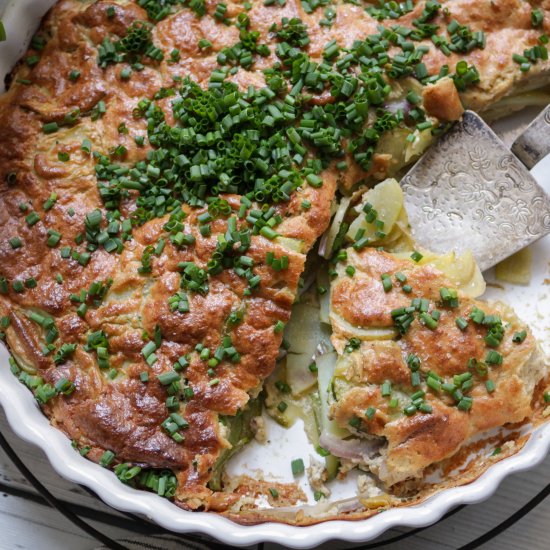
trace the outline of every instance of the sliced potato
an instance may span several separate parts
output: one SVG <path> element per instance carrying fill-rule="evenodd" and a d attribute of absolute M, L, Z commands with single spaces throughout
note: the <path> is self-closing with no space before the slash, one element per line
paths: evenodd
<path fill-rule="evenodd" d="M 276 243 L 279 244 L 288 250 L 300 253 L 304 252 L 304 244 L 303 240 L 279 236 L 275 240 Z"/>
<path fill-rule="evenodd" d="M 376 154 L 387 154 L 391 155 L 391 162 L 388 168 L 388 175 L 393 175 L 406 165 L 407 136 L 411 133 L 410 130 L 403 128 L 396 128 L 391 131 L 384 133 L 380 139 L 376 147 Z"/>
<path fill-rule="evenodd" d="M 458 256 L 454 251 L 444 255 L 435 255 L 425 262 L 430 263 L 445 273 L 454 283 L 459 288 L 468 296 L 474 298 L 479 296 L 484 293 L 486 287 L 485 282 L 473 255 L 469 250 Z M 421 263 L 425 261 L 424 258 Z"/>
<path fill-rule="evenodd" d="M 367 328 L 357 327 L 353 325 L 336 313 L 332 312 L 330 317 L 334 327 L 338 327 L 338 332 L 347 337 L 355 337 L 363 341 L 384 340 L 389 340 L 397 338 L 398 332 L 394 328 L 384 327 L 371 327 Z"/>
<path fill-rule="evenodd" d="M 324 243 L 323 250 L 320 250 L 319 254 L 323 257 L 327 259 L 331 257 L 333 246 L 341 226 L 349 207 L 351 201 L 351 197 L 343 197 L 339 204 L 330 226 L 326 234 L 326 238 Z"/>
<path fill-rule="evenodd" d="M 420 131 L 416 130 L 414 134 L 415 138 L 414 141 L 407 141 L 406 143 L 404 155 L 404 163 L 408 164 L 417 158 L 421 156 L 424 152 L 436 139 L 433 135 L 431 128 L 426 130 Z"/>
<path fill-rule="evenodd" d="M 316 425 L 317 429 L 316 437 L 310 436 L 308 435 L 310 442 L 316 447 L 320 445 L 319 438 L 321 432 L 323 428 L 323 424 L 321 408 L 321 403 L 318 391 L 310 393 L 310 397 L 311 407 Z M 331 454 L 325 457 L 325 466 L 328 480 L 334 479 L 338 471 L 339 464 L 340 462 L 338 458 Z"/>
<path fill-rule="evenodd" d="M 452 251 L 446 254 L 438 254 L 422 250 L 423 258 L 419 261 L 419 265 L 424 265 L 428 264 L 432 265 L 445 274 L 453 283 L 458 288 L 469 297 L 476 298 L 485 292 L 486 285 L 480 270 L 471 251 L 467 251 L 461 254 Z M 402 259 L 409 259 L 411 251 L 395 252 L 395 256 Z"/>
<path fill-rule="evenodd" d="M 321 412 L 321 431 L 326 431 L 340 438 L 346 437 L 350 435 L 349 431 L 339 427 L 334 420 L 329 420 L 329 415 L 330 405 L 333 401 L 332 388 L 334 372 L 338 355 L 334 352 L 325 354 L 317 359 L 319 393 Z"/>
<path fill-rule="evenodd" d="M 319 295 L 319 316 L 321 323 L 325 324 L 330 325 L 330 321 L 329 317 L 330 311 L 330 280 L 326 269 L 319 269 L 317 276 L 317 283 L 318 287 L 323 287 L 327 291 Z"/>
<path fill-rule="evenodd" d="M 300 354 L 305 353 L 313 356 L 320 334 L 319 312 L 318 308 L 308 304 L 300 303 L 296 303 L 292 308 L 290 320 L 287 324 L 285 330 L 285 337 L 290 344 L 289 353 Z"/>
<path fill-rule="evenodd" d="M 358 498 L 363 506 L 368 509 L 373 509 L 389 507 L 392 503 L 392 499 L 390 495 L 384 493 L 373 497 L 362 498 Z"/>
<path fill-rule="evenodd" d="M 468 296 L 472 298 L 476 298 L 480 296 L 485 293 L 486 287 L 486 283 L 484 278 L 479 268 L 476 263 L 474 275 L 470 281 L 465 285 L 461 287 L 461 290 Z"/>
<path fill-rule="evenodd" d="M 384 223 L 383 232 L 387 235 L 391 232 L 403 208 L 403 192 L 398 182 L 394 179 L 389 178 L 385 180 L 372 189 L 365 193 L 361 202 L 355 209 L 359 216 L 352 222 L 346 236 L 353 241 L 359 229 L 364 229 L 364 236 L 370 239 L 373 244 L 381 240 L 376 234 L 377 228 L 374 223 L 367 222 L 362 209 L 366 203 L 370 203 L 377 212 L 377 218 Z"/>
<path fill-rule="evenodd" d="M 298 395 L 306 392 L 315 386 L 317 381 L 315 374 L 309 370 L 309 366 L 312 362 L 312 355 L 304 354 L 297 354 L 289 353 L 287 356 L 287 380 L 293 395 Z"/>
<path fill-rule="evenodd" d="M 308 304 L 298 303 L 293 306 L 291 318 L 285 329 L 285 337 L 290 345 L 286 365 L 286 379 L 294 395 L 301 395 L 316 385 L 317 381 L 316 375 L 310 371 L 309 366 L 312 362 L 312 358 L 316 351 L 317 346 L 323 341 L 328 341 L 330 336 L 328 329 L 320 323 L 318 308 Z"/>
<path fill-rule="evenodd" d="M 495 275 L 498 280 L 514 284 L 528 285 L 530 283 L 531 277 L 532 252 L 530 248 L 526 247 L 499 263 L 495 269 Z"/>

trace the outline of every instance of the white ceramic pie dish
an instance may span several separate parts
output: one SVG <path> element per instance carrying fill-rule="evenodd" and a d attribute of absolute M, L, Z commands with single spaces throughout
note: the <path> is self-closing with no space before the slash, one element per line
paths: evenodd
<path fill-rule="evenodd" d="M 298 527 L 275 523 L 265 523 L 253 526 L 243 526 L 212 513 L 183 511 L 165 499 L 143 491 L 137 491 L 121 483 L 113 473 L 83 458 L 72 448 L 69 440 L 63 433 L 52 427 L 37 405 L 31 393 L 9 371 L 7 350 L 0 348 L 0 403 L 5 411 L 8 422 L 17 435 L 41 448 L 47 456 L 54 468 L 61 476 L 91 489 L 105 502 L 117 509 L 141 515 L 170 530 L 178 532 L 199 532 L 215 537 L 226 543 L 239 546 L 269 541 L 297 548 L 312 547 L 331 539 L 360 542 L 374 539 L 388 529 L 398 526 L 420 527 L 434 523 L 454 506 L 482 501 L 491 495 L 506 475 L 534 467 L 544 459 L 550 447 L 550 422 L 533 431 L 529 440 L 520 452 L 493 465 L 475 481 L 467 485 L 441 491 L 418 505 L 390 510 L 361 521 L 331 521 L 305 527 Z M 533 282 L 527 287 L 504 286 L 504 289 L 490 288 L 487 297 L 504 299 L 517 309 L 518 314 L 533 325 L 534 332 L 549 352 L 550 340 L 550 298 L 543 282 L 548 276 L 548 261 L 550 257 L 550 236 L 534 244 Z M 8 43 L 0 43 L 0 73 L 2 77 L 21 55 L 41 16 L 55 0 L 0 0 L 0 13 L 8 33 Z M 254 465 L 262 464 L 266 457 L 273 456 L 266 468 L 284 478 L 288 469 L 288 452 L 295 452 L 296 437 L 275 438 L 279 453 L 262 450 L 261 457 L 254 457 L 257 446 L 245 450 L 236 460 L 233 470 L 254 472 Z M 534 174 L 550 192 L 550 157 L 535 167 Z M 308 446 L 304 436 L 302 454 L 308 455 Z"/>
<path fill-rule="evenodd" d="M 0 402 L 5 411 L 8 422 L 17 435 L 42 449 L 55 469 L 61 476 L 91 489 L 106 503 L 119 510 L 142 515 L 165 528 L 177 532 L 197 532 L 212 536 L 228 544 L 242 546 L 263 542 L 273 542 L 296 548 L 310 548 L 332 539 L 339 539 L 351 542 L 361 542 L 373 539 L 392 527 L 400 526 L 419 527 L 435 523 L 450 509 L 461 504 L 469 504 L 485 500 L 492 495 L 502 480 L 508 475 L 534 467 L 544 459 L 550 447 L 550 423 L 545 424 L 535 431 L 523 449 L 515 455 L 496 463 L 475 481 L 467 485 L 442 491 L 419 505 L 389 510 L 365 520 L 355 521 L 331 521 L 304 527 L 298 527 L 275 523 L 267 523 L 251 526 L 242 526 L 215 514 L 206 512 L 185 512 L 165 499 L 153 494 L 135 490 L 121 483 L 113 473 L 82 457 L 71 447 L 70 440 L 61 432 L 51 426 L 38 407 L 31 393 L 11 373 L 7 365 L 8 354 L 5 349 L 0 349 Z"/>

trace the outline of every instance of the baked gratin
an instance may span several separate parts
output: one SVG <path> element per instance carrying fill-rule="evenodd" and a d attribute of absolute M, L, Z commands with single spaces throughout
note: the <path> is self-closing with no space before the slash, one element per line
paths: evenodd
<path fill-rule="evenodd" d="M 262 494 L 273 508 L 297 503 L 304 495 L 295 485 L 225 478 L 222 469 L 230 456 L 253 437 L 263 438 L 262 402 L 281 423 L 291 423 L 301 406 L 317 423 L 308 433 L 326 462 L 319 471 L 307 469 L 320 501 L 328 494 L 323 481 L 357 467 L 376 476 L 383 497 L 350 510 L 364 517 L 370 508 L 400 504 L 396 495 L 418 491 L 426 469 L 456 454 L 475 434 L 532 417 L 546 367 L 531 333 L 505 305 L 476 302 L 485 285 L 471 257 L 439 256 L 414 249 L 396 178 L 468 107 L 494 116 L 548 99 L 544 87 L 549 71 L 546 30 L 550 29 L 549 3 L 514 0 L 481 0 L 380 2 L 312 0 L 222 2 L 199 0 L 60 0 L 46 16 L 25 55 L 7 79 L 7 90 L 0 100 L 1 233 L 0 238 L 0 324 L 11 355 L 11 370 L 28 386 L 53 424 L 66 433 L 81 454 L 114 471 L 122 482 L 154 491 L 187 509 L 215 510 L 249 522 L 265 519 L 251 498 Z M 322 330 L 306 333 L 310 325 L 332 327 L 331 342 L 312 360 Z M 291 465 L 296 476 L 304 472 L 303 460 Z M 297 522 L 312 521 L 282 514 L 278 519 Z M 318 275 L 302 277 L 310 250 L 309 271 Z"/>

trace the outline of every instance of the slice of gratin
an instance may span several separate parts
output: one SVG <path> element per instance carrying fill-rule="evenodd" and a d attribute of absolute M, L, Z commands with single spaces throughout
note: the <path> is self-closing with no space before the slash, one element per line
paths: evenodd
<path fill-rule="evenodd" d="M 468 296 L 443 272 L 431 263 L 420 265 L 411 258 L 401 259 L 390 253 L 368 248 L 358 252 L 348 248 L 346 261 L 337 265 L 338 276 L 331 288 L 331 319 L 334 331 L 332 339 L 338 355 L 332 382 L 333 398 L 330 414 L 344 431 L 371 443 L 369 451 L 350 458 L 372 471 L 388 486 L 407 480 L 421 477 L 427 467 L 455 454 L 463 444 L 479 433 L 510 423 L 519 422 L 530 416 L 534 388 L 546 372 L 543 357 L 528 327 L 505 304 L 480 302 Z M 388 332 L 383 340 L 379 337 L 381 330 Z"/>

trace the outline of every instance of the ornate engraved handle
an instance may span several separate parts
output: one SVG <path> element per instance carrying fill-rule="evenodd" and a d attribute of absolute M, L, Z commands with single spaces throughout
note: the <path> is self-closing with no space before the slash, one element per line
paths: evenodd
<path fill-rule="evenodd" d="M 511 149 L 514 154 L 530 169 L 550 152 L 550 105 L 548 105 L 533 121 L 527 128 L 513 143 Z"/>

